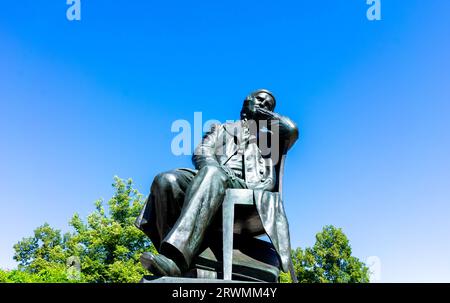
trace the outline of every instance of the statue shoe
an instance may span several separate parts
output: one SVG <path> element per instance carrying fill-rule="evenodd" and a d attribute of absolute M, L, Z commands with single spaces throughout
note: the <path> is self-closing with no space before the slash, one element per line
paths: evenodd
<path fill-rule="evenodd" d="M 140 259 L 142 266 L 148 270 L 155 275 L 164 276 L 168 276 L 177 277 L 181 276 L 181 272 L 179 268 L 176 263 L 172 260 L 160 254 L 156 255 L 149 252 L 146 252 L 141 255 Z"/>

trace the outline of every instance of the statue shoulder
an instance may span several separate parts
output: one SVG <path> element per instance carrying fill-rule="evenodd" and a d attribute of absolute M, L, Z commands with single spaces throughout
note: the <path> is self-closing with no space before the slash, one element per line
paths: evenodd
<path fill-rule="evenodd" d="M 206 134 L 212 134 L 219 131 L 223 128 L 223 123 L 222 125 L 219 121 L 219 123 L 212 123 L 210 124 L 208 130 L 207 128 Z"/>

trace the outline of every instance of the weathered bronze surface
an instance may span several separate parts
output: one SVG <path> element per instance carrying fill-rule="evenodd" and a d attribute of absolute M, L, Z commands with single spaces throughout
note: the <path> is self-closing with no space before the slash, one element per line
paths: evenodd
<path fill-rule="evenodd" d="M 279 259 L 278 266 L 285 272 L 291 271 L 289 228 L 281 197 L 282 174 L 285 155 L 298 138 L 298 129 L 290 119 L 274 112 L 276 102 L 272 93 L 266 90 L 259 90 L 250 94 L 244 101 L 240 121 L 213 126 L 196 149 L 192 158 L 195 169 L 181 168 L 158 174 L 154 179 L 145 205 L 135 224 L 150 238 L 161 255 L 144 254 L 140 261 L 156 275 L 171 276 L 188 276 L 192 269 L 198 266 L 199 255 L 217 244 L 217 240 L 222 240 L 221 229 L 221 206 L 227 189 L 253 189 L 254 207 L 250 209 L 237 209 L 235 216 L 238 233 L 247 238 L 267 234 Z M 264 267 L 258 261 L 248 266 Z M 254 259 L 252 255 L 244 255 L 244 258 Z M 236 241 L 236 245 L 249 241 Z M 233 269 L 239 267 L 234 260 Z M 240 275 L 233 271 L 233 276 Z"/>

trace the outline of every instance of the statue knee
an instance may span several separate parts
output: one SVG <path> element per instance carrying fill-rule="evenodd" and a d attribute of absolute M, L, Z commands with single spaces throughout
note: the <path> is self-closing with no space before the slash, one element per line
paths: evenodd
<path fill-rule="evenodd" d="M 165 172 L 157 174 L 153 180 L 152 189 L 155 185 L 156 186 L 161 189 L 165 189 L 170 188 L 177 182 L 177 175 L 173 172 L 168 171 L 170 172 Z"/>
<path fill-rule="evenodd" d="M 217 166 L 207 165 L 209 166 L 206 166 L 201 169 L 201 173 L 205 175 L 205 177 L 209 178 L 212 180 L 217 180 L 217 181 L 225 183 L 227 181 L 228 177 L 226 173 L 225 173 L 223 169 Z"/>

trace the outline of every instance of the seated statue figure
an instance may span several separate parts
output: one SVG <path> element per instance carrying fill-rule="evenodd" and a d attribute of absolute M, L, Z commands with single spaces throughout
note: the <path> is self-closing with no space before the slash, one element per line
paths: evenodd
<path fill-rule="evenodd" d="M 159 254 L 145 253 L 141 256 L 141 263 L 156 276 L 183 276 L 190 268 L 194 259 L 204 245 L 210 230 L 218 230 L 219 225 L 215 223 L 227 189 L 252 189 L 254 193 L 255 205 L 265 232 L 271 241 L 278 257 L 281 270 L 292 273 L 291 252 L 288 223 L 280 195 L 275 194 L 277 179 L 275 168 L 280 159 L 293 145 L 298 137 L 298 129 L 290 119 L 275 112 L 276 99 L 270 91 L 263 89 L 252 92 L 244 101 L 240 120 L 212 126 L 194 152 L 192 159 L 195 169 L 181 168 L 158 174 L 153 181 L 150 192 L 143 209 L 136 221 L 136 226 L 144 232 L 151 240 Z M 261 145 L 261 138 L 267 138 L 265 144 Z"/>

